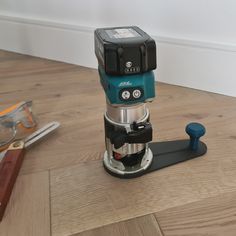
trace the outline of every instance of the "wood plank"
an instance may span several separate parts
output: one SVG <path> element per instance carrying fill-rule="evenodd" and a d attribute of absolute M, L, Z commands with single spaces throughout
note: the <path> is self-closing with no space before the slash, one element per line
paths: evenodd
<path fill-rule="evenodd" d="M 14 103 L 21 100 L 33 100 L 35 113 L 40 125 L 42 125 L 52 120 L 57 120 L 61 122 L 62 126 L 55 136 L 42 143 L 27 153 L 21 174 L 24 174 L 78 164 L 85 161 L 90 161 L 101 159 L 104 151 L 104 146 L 103 113 L 105 110 L 105 103 L 104 94 L 100 85 L 97 70 L 90 69 L 68 64 L 22 55 L 12 53 L 2 52 L 2 58 L 6 57 L 6 60 L 3 59 L 0 64 L 0 93 L 3 99 L 0 108 Z M 236 100 L 233 98 L 185 88 L 158 83 L 157 88 L 157 99 L 152 103 L 147 105 L 150 107 L 152 123 L 154 128 L 154 140 L 167 140 L 187 137 L 184 131 L 185 125 L 191 121 L 199 121 L 204 123 L 207 127 L 207 135 L 204 139 L 210 146 L 210 150 L 214 150 L 213 155 L 219 152 L 215 146 L 215 142 L 223 142 L 227 146 L 233 146 L 236 135 L 236 129 L 234 124 Z M 236 151 L 236 147 L 227 151 Z"/>
<path fill-rule="evenodd" d="M 216 197 L 209 198 L 204 200 L 189 204 L 173 208 L 160 212 L 156 213 L 156 216 L 161 226 L 163 232 L 165 236 L 182 236 L 197 235 L 220 236 L 224 235 L 231 236 L 235 236 L 236 232 L 236 192 L 232 193 L 222 194 Z"/>
<path fill-rule="evenodd" d="M 0 224 L 0 235 L 3 236 L 44 236 L 50 236 L 50 223 L 49 190 L 49 179 L 48 172 L 38 172 L 40 173 L 18 176 L 9 202 L 7 207 L 2 221 Z"/>
<path fill-rule="evenodd" d="M 131 180 L 121 180 L 110 176 L 103 169 L 101 161 L 104 149 L 103 113 L 105 109 L 104 93 L 100 85 L 97 70 L 90 69 L 53 61 L 0 51 L 0 92 L 1 98 L 0 109 L 22 100 L 34 100 L 34 110 L 40 125 L 57 119 L 62 125 L 58 132 L 43 142 L 28 151 L 20 173 L 24 184 L 31 180 L 23 180 L 30 173 L 48 173 L 44 170 L 51 170 L 51 179 L 52 235 L 65 235 L 74 234 L 113 223 L 122 221 L 175 207 L 224 194 L 234 193 L 236 189 L 236 147 L 235 143 L 236 135 L 235 119 L 236 115 L 236 98 L 229 97 L 186 88 L 157 83 L 157 99 L 149 105 L 151 113 L 151 120 L 154 130 L 154 140 L 169 140 L 187 138 L 183 128 L 189 121 L 199 121 L 206 125 L 207 133 L 203 140 L 208 144 L 208 153 L 204 157 L 164 169 L 140 178 Z M 44 213 L 48 214 L 49 209 L 48 202 L 41 199 L 41 194 L 46 195 L 46 176 L 33 179 L 32 186 L 30 191 L 32 199 L 21 189 L 18 194 L 26 207 L 25 198 L 32 207 L 23 210 L 19 208 L 16 230 L 32 234 L 37 222 L 38 213 L 40 230 L 44 230 L 43 223 L 48 230 L 49 219 L 45 217 L 46 223 L 40 218 Z M 11 214 L 0 227 L 8 236 L 16 232 L 9 226 L 16 216 Z M 42 193 L 36 189 L 34 183 L 41 183 Z M 35 200 L 43 205 L 42 209 L 35 208 Z M 18 204 L 13 202 L 11 213 Z M 24 225 L 25 220 L 34 226 Z M 45 230 L 41 235 L 48 235 Z M 33 210 L 32 220 L 29 216 Z"/>
<path fill-rule="evenodd" d="M 163 235 L 155 218 L 154 215 L 147 215 L 145 216 L 136 218 L 112 224 L 98 228 L 80 233 L 72 236 L 126 236 L 163 236 Z"/>
<path fill-rule="evenodd" d="M 91 90 L 91 95 L 83 94 L 84 99 L 70 89 L 63 91 L 58 98 L 56 93 L 51 97 L 44 92 L 44 88 L 37 91 L 26 91 L 33 99 L 35 104 L 34 109 L 40 124 L 44 124 L 50 120 L 58 120 L 63 124 L 55 139 L 53 137 L 48 143 L 44 143 L 39 147 L 29 152 L 26 158 L 26 161 L 22 169 L 22 173 L 27 173 L 66 166 L 75 164 L 83 160 L 76 154 L 85 150 L 91 150 L 98 153 L 99 159 L 104 150 L 103 133 L 103 119 L 102 115 L 105 108 L 103 95 L 97 84 L 97 88 L 100 92 L 94 94 Z M 210 135 L 216 139 L 220 138 L 230 142 L 234 141 L 230 132 L 236 133 L 235 129 L 232 122 L 227 123 L 227 120 L 231 120 L 234 118 L 232 112 L 236 102 L 231 102 L 223 96 L 222 102 L 218 102 L 216 95 L 213 100 L 209 94 L 197 91 L 193 92 L 182 88 L 178 88 L 174 86 L 167 86 L 173 95 L 169 102 L 164 100 L 168 95 L 165 85 L 159 85 L 160 95 L 156 102 L 150 104 L 152 115 L 152 122 L 155 129 L 154 138 L 163 140 L 186 137 L 184 130 L 186 123 L 192 120 L 197 120 L 206 124 L 208 129 L 207 138 Z M 198 105 L 198 112 L 193 113 L 193 103 L 199 99 L 199 96 L 208 102 L 199 101 Z M 57 80 L 46 89 L 48 94 L 52 89 L 59 85 Z M 225 109 L 222 115 L 217 106 L 217 104 Z M 37 98 L 37 94 L 45 94 L 45 98 Z M 211 113 L 208 112 L 208 106 L 212 106 Z M 185 109 L 178 108 L 180 103 Z M 77 87 L 81 88 L 79 81 Z M 77 81 L 80 77 L 78 73 Z M 88 127 L 91 132 L 87 132 Z M 69 158 L 64 158 L 66 154 Z M 189 100 L 184 99 L 188 96 Z M 166 104 L 165 108 L 162 103 Z M 82 87 L 86 87 L 85 83 Z M 91 133 L 95 134 L 91 137 Z M 217 125 L 217 130 L 214 129 Z M 67 86 L 74 88 L 74 86 Z M 103 104 L 98 106 L 97 104 Z"/>
<path fill-rule="evenodd" d="M 53 170 L 51 174 L 51 196 L 52 218 L 52 229 L 53 235 L 61 235 L 75 233 L 112 223 L 156 212 L 173 207 L 196 201 L 228 192 L 236 191 L 235 171 L 236 163 L 234 160 L 234 155 L 228 158 L 222 158 L 215 161 L 213 156 L 200 158 L 161 170 L 136 179 L 124 180 L 113 177 L 106 173 L 103 168 L 101 161 L 95 161 L 83 163 L 70 167 Z"/>

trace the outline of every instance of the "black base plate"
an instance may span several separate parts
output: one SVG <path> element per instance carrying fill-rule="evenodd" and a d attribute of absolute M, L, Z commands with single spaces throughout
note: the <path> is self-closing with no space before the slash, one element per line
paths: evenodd
<path fill-rule="evenodd" d="M 138 177 L 151 172 L 182 162 L 204 155 L 207 151 L 207 147 L 205 143 L 199 141 L 198 150 L 194 151 L 189 148 L 189 140 L 174 140 L 176 141 L 154 142 L 149 144 L 149 148 L 152 150 L 153 154 L 153 159 L 152 163 L 149 168 L 143 171 L 137 173 L 120 175 L 112 172 L 104 166 L 107 172 L 114 176 L 121 178 L 127 178 L 125 179 Z"/>

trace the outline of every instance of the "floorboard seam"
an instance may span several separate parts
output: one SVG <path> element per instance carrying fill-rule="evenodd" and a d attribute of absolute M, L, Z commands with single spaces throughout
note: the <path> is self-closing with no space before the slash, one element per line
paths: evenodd
<path fill-rule="evenodd" d="M 103 227 L 107 227 L 107 226 L 120 223 L 130 221 L 128 220 L 133 220 L 139 218 L 150 215 L 153 215 L 157 224 L 159 230 L 161 234 L 161 236 L 165 236 L 156 217 L 154 213 L 148 213 L 150 214 L 146 214 L 139 216 L 135 217 L 121 220 L 106 224 L 98 226 L 93 228 L 87 229 L 86 230 L 75 233 L 68 235 L 69 236 L 78 236 L 83 233 L 89 231 L 95 230 Z"/>
<path fill-rule="evenodd" d="M 155 214 L 151 214 L 153 215 L 155 219 L 159 229 L 162 236 L 164 236 L 164 233 L 158 220 L 156 215 Z"/>
<path fill-rule="evenodd" d="M 49 188 L 49 217 L 50 223 L 49 221 L 50 227 L 50 236 L 52 236 L 52 220 L 51 205 L 51 183 L 50 185 L 51 181 L 50 182 L 51 178 L 51 174 L 50 170 L 48 170 L 48 174 Z"/>
<path fill-rule="evenodd" d="M 49 171 L 51 169 L 45 169 L 43 170 L 33 171 L 31 172 L 19 173 L 18 177 L 19 175 L 19 177 L 27 175 L 38 174 Z"/>

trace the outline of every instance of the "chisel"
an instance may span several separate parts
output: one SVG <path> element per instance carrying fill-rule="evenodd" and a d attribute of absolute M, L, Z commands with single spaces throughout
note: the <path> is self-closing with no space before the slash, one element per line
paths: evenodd
<path fill-rule="evenodd" d="M 5 209 L 10 198 L 11 194 L 13 188 L 21 166 L 24 158 L 25 150 L 29 148 L 33 144 L 34 144 L 54 131 L 61 125 L 57 122 L 51 122 L 40 129 L 36 131 L 29 136 L 23 140 L 18 140 L 13 142 L 8 148 L 8 149 L 0 153 L 0 221 L 2 220 L 4 213 Z"/>

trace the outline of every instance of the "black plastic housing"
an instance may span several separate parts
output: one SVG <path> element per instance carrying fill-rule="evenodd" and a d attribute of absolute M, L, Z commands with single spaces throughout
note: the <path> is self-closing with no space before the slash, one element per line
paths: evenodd
<path fill-rule="evenodd" d="M 153 132 L 151 123 L 149 123 L 149 117 L 147 122 L 145 122 L 135 123 L 131 124 L 132 130 L 131 132 L 127 133 L 126 129 L 123 127 L 115 125 L 111 123 L 104 117 L 105 135 L 106 137 L 110 139 L 111 142 L 114 146 L 117 149 L 121 147 L 126 143 L 147 143 L 152 141 L 152 134 Z"/>
<path fill-rule="evenodd" d="M 156 69 L 156 45 L 154 40 L 146 33 L 136 26 L 127 26 L 123 27 L 101 28 L 96 29 L 94 34 L 95 46 L 95 53 L 99 63 L 104 69 L 107 74 L 120 75 L 134 74 L 143 73 L 152 70 Z"/>
<path fill-rule="evenodd" d="M 203 155 L 207 152 L 207 148 L 206 144 L 200 141 L 199 140 L 199 145 L 197 150 L 191 150 L 189 147 L 189 140 L 173 140 L 175 141 L 171 141 L 159 142 L 149 143 L 149 147 L 151 150 L 153 154 L 153 158 L 152 163 L 148 169 L 136 173 L 124 174 L 117 174 L 111 171 L 104 165 L 105 170 L 112 175 L 119 178 L 123 178 L 126 179 L 138 177 L 163 168 L 183 162 L 189 160 L 199 157 Z M 139 158 L 139 156 L 135 158 Z"/>

